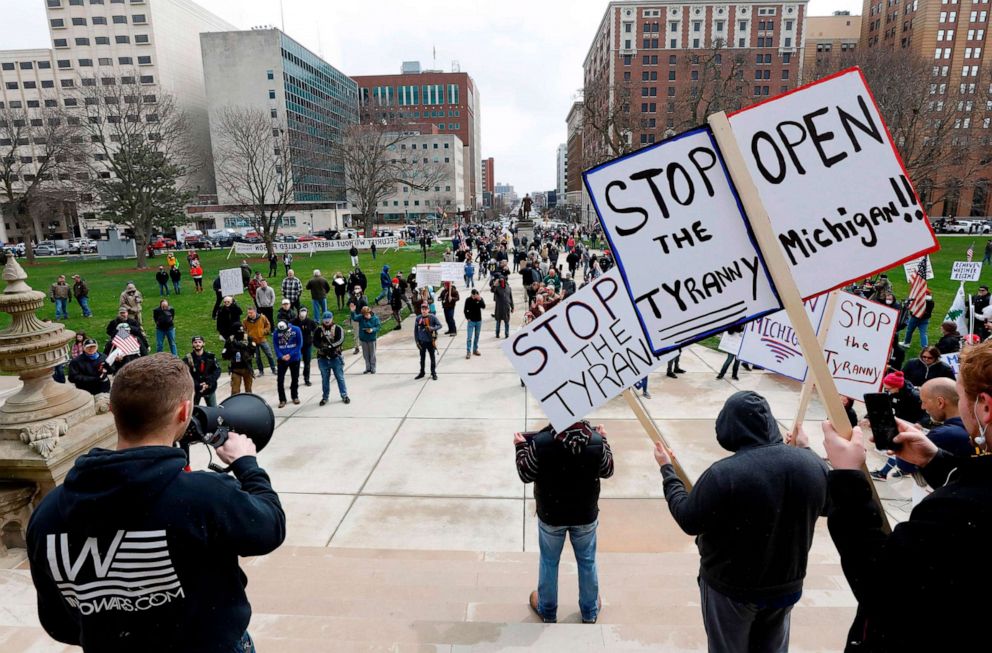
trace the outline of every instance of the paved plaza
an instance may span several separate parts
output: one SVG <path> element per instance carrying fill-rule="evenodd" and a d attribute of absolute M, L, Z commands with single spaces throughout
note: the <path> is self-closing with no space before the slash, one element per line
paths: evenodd
<path fill-rule="evenodd" d="M 537 529 L 532 489 L 518 481 L 514 463 L 513 432 L 543 427 L 543 415 L 500 350 L 488 313 L 480 348 L 483 356 L 466 359 L 463 319 L 456 337 L 439 336 L 438 380 L 414 380 L 419 360 L 409 323 L 379 340 L 377 375 L 363 374 L 361 355 L 345 353 L 350 406 L 340 402 L 332 379 L 331 402 L 320 408 L 320 375 L 314 363 L 310 387 L 300 386 L 301 403 L 276 410 L 277 428 L 271 444 L 259 456 L 282 500 L 289 521 L 286 544 L 272 555 L 245 561 L 254 613 L 251 629 L 263 651 L 296 651 L 669 650 L 705 650 L 695 578 L 699 563 L 694 541 L 675 526 L 668 512 L 649 440 L 621 397 L 595 412 L 589 420 L 604 425 L 615 456 L 616 474 L 603 482 L 598 546 L 604 610 L 596 627 L 577 624 L 575 568 L 568 551 L 563 555 L 560 625 L 539 625 L 526 607 L 526 596 L 536 582 Z M 799 384 L 764 372 L 741 372 L 741 381 L 714 380 L 725 354 L 694 345 L 683 353 L 680 365 L 688 371 L 675 380 L 653 373 L 645 406 L 692 479 L 726 453 L 715 443 L 714 420 L 726 398 L 737 389 L 753 389 L 766 396 L 782 426 L 791 423 L 798 403 Z M 822 521 L 812 552 L 804 596 L 793 618 L 793 650 L 840 650 L 856 604 L 840 570 L 838 557 Z M 21 558 L 9 557 L 0 576 L 0 651 L 76 651 L 53 643 L 38 627 L 29 575 Z M 909 510 L 910 479 L 879 485 L 890 517 L 903 520 Z M 818 422 L 825 414 L 814 399 L 807 424 L 813 447 L 821 452 Z M 273 406 L 277 404 L 274 375 L 267 373 L 254 386 Z M 194 466 L 206 465 L 206 448 L 195 447 Z M 522 311 L 516 310 L 512 327 L 519 328 Z M 513 277 L 520 307 L 519 277 Z"/>

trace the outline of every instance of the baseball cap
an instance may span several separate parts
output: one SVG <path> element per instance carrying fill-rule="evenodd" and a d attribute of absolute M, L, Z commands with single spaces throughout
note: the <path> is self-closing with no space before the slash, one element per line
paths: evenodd
<path fill-rule="evenodd" d="M 83 346 L 84 348 L 92 346 L 98 346 L 98 344 L 96 340 L 91 338 L 88 338 L 84 341 Z"/>
<path fill-rule="evenodd" d="M 325 311 L 322 315 L 322 320 L 332 320 L 334 317 L 333 313 L 329 311 Z"/>
<path fill-rule="evenodd" d="M 279 321 L 277 325 L 277 329 L 281 331 L 284 331 L 288 329 L 288 324 L 284 321 Z"/>

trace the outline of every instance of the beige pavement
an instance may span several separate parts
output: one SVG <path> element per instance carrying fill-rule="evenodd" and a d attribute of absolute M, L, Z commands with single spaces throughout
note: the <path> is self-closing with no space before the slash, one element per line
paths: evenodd
<path fill-rule="evenodd" d="M 314 362 L 310 387 L 300 386 L 302 404 L 276 409 L 277 429 L 270 446 L 258 456 L 281 496 L 288 520 L 287 544 L 274 554 L 245 562 L 254 610 L 252 629 L 263 651 L 419 651 L 705 650 L 695 578 L 699 558 L 692 538 L 683 534 L 669 516 L 648 438 L 624 402 L 616 398 L 588 418 L 605 426 L 616 458 L 616 475 L 603 482 L 599 536 L 604 613 L 596 627 L 577 624 L 574 562 L 563 556 L 561 591 L 562 625 L 537 624 L 524 603 L 536 580 L 536 519 L 531 487 L 519 483 L 514 466 L 513 431 L 536 429 L 546 423 L 538 405 L 525 391 L 494 338 L 490 293 L 483 293 L 487 303 L 479 357 L 466 358 L 463 317 L 456 337 L 439 336 L 438 381 L 413 379 L 419 366 L 410 323 L 379 340 L 377 375 L 362 375 L 361 355 L 345 354 L 350 405 L 341 403 L 332 378 L 329 404 L 320 408 L 320 374 Z M 799 384 L 762 372 L 741 372 L 740 382 L 714 380 L 724 355 L 699 346 L 684 351 L 681 364 L 688 372 L 675 380 L 653 373 L 646 408 L 693 479 L 726 453 L 716 443 L 712 424 L 723 403 L 736 389 L 754 389 L 766 395 L 783 427 L 791 423 L 798 401 Z M 841 650 L 855 606 L 824 524 L 818 526 L 805 593 L 793 619 L 793 650 Z M 39 631 L 26 569 L 0 571 L 0 651 L 63 651 Z M 910 479 L 880 486 L 887 510 L 897 518 L 906 518 Z M 276 405 L 275 378 L 270 373 L 256 380 L 255 391 Z M 823 408 L 814 400 L 807 425 L 815 448 L 822 453 L 815 420 L 823 419 Z M 513 279 L 518 304 L 511 327 L 518 329 L 524 311 L 518 276 Z M 193 460 L 201 467 L 207 462 L 205 447 L 196 447 Z"/>

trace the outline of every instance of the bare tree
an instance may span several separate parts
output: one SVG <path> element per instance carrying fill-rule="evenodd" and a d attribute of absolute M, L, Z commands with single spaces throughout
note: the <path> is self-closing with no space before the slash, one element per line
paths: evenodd
<path fill-rule="evenodd" d="M 263 238 L 270 256 L 273 252 L 273 241 L 288 209 L 295 198 L 289 137 L 286 130 L 273 122 L 273 118 L 264 110 L 245 107 L 227 106 L 211 119 L 216 121 L 217 141 L 214 145 L 215 155 L 214 168 L 218 187 L 237 203 L 240 213 Z"/>
<path fill-rule="evenodd" d="M 187 115 L 176 103 L 174 98 L 157 87 L 140 83 L 136 74 L 126 74 L 117 78 L 108 78 L 114 84 L 84 86 L 79 92 L 84 120 L 83 125 L 95 154 L 91 175 L 91 184 L 107 219 L 130 229 L 134 235 L 137 252 L 137 268 L 144 268 L 147 247 L 153 232 L 187 223 L 185 207 L 194 195 L 189 175 L 201 165 L 191 138 Z"/>
<path fill-rule="evenodd" d="M 410 127 L 370 119 L 366 114 L 360 122 L 349 127 L 341 149 L 345 163 L 347 191 L 352 202 L 362 217 L 366 234 L 370 234 L 375 227 L 377 216 L 376 209 L 386 197 L 398 192 L 404 186 L 414 191 L 429 191 L 446 177 L 443 164 L 433 163 L 429 158 L 401 148 L 411 136 Z"/>
<path fill-rule="evenodd" d="M 978 170 L 988 169 L 991 145 L 989 123 L 992 117 L 989 73 L 967 77 L 951 76 L 950 66 L 901 50 L 882 48 L 868 48 L 820 56 L 811 78 L 817 79 L 854 65 L 861 68 L 911 178 L 916 185 L 927 210 L 941 200 L 952 200 L 944 204 L 956 204 L 961 189 L 983 183 Z"/>
<path fill-rule="evenodd" d="M 0 108 L 0 190 L 4 204 L 3 209 L 24 236 L 26 254 L 29 261 L 34 261 L 32 234 L 40 241 L 44 236 L 35 225 L 37 215 L 60 201 L 74 200 L 77 194 L 78 175 L 84 170 L 85 148 L 78 117 L 71 116 L 63 109 L 52 107 L 34 110 L 5 108 Z"/>
<path fill-rule="evenodd" d="M 751 104 L 750 85 L 747 75 L 751 68 L 748 57 L 752 54 L 729 48 L 722 39 L 716 39 L 709 48 L 683 52 L 678 55 L 677 76 L 689 82 L 688 92 L 680 94 L 673 102 L 673 133 L 679 133 L 704 124 L 708 115 L 721 111 L 733 111 Z"/>
<path fill-rule="evenodd" d="M 633 151 L 639 146 L 634 143 L 634 135 L 639 131 L 642 115 L 639 104 L 641 98 L 634 98 L 633 87 L 630 81 L 610 81 L 607 76 L 603 75 L 598 77 L 587 79 L 583 91 L 583 166 L 590 167 Z M 656 102 L 658 98 L 649 98 Z"/>

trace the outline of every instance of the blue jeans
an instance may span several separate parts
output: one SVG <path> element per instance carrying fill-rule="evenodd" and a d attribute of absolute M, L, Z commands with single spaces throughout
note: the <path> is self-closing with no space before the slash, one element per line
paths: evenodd
<path fill-rule="evenodd" d="M 252 639 L 247 631 L 246 631 L 240 640 L 235 644 L 232 653 L 257 653 Z"/>
<path fill-rule="evenodd" d="M 327 311 L 327 301 L 326 297 L 322 300 L 312 299 L 312 311 L 311 318 L 319 323 L 321 320 L 323 313 Z"/>
<path fill-rule="evenodd" d="M 375 298 L 374 302 L 377 303 L 384 297 L 387 301 L 391 300 L 392 294 L 392 286 L 388 286 L 383 288 L 380 294 Z"/>
<path fill-rule="evenodd" d="M 88 297 L 84 296 L 78 298 L 78 302 L 83 312 L 83 317 L 91 317 L 92 313 L 89 307 Z"/>
<path fill-rule="evenodd" d="M 343 398 L 347 396 L 347 390 L 345 382 L 343 360 L 341 355 L 331 359 L 317 358 L 318 367 L 321 373 L 322 389 L 322 398 L 325 402 L 329 398 L 330 384 L 330 376 L 332 371 L 336 380 L 340 396 Z"/>
<path fill-rule="evenodd" d="M 272 373 L 276 373 L 274 354 L 271 348 L 271 344 L 266 340 L 264 340 L 256 345 L 256 358 L 257 368 L 259 371 L 259 375 L 264 374 L 264 369 L 262 361 L 262 353 L 264 352 L 269 364 L 270 369 Z"/>
<path fill-rule="evenodd" d="M 919 330 L 921 347 L 925 348 L 928 344 L 928 336 L 927 332 L 929 319 L 922 320 L 914 316 L 910 315 L 908 321 L 906 334 L 904 340 L 904 345 L 910 345 L 914 330 Z"/>
<path fill-rule="evenodd" d="M 464 278 L 466 288 L 475 287 L 474 282 L 474 273 L 465 273 Z"/>
<path fill-rule="evenodd" d="M 558 570 L 560 558 L 564 545 L 566 532 L 570 538 L 578 569 L 579 605 L 583 621 L 593 621 L 598 615 L 598 577 L 595 559 L 596 553 L 596 532 L 598 520 L 590 524 L 578 526 L 550 526 L 538 519 L 540 559 L 538 586 L 538 605 L 541 615 L 548 620 L 556 619 L 558 603 Z"/>
<path fill-rule="evenodd" d="M 166 331 L 156 328 L 157 352 L 162 352 L 165 338 L 168 338 L 170 350 L 173 355 L 178 356 L 176 344 L 175 331 L 175 326 Z"/>
<path fill-rule="evenodd" d="M 68 301 L 67 298 L 55 298 L 55 318 L 58 319 L 62 318 L 66 319 L 69 317 L 67 311 L 67 305 Z"/>
<path fill-rule="evenodd" d="M 159 285 L 160 289 L 160 296 L 169 296 L 170 294 L 168 284 L 164 284 L 160 283 Z"/>
<path fill-rule="evenodd" d="M 478 351 L 482 321 L 466 321 L 467 333 L 466 348 L 467 352 Z"/>
<path fill-rule="evenodd" d="M 172 283 L 175 294 L 181 294 L 181 290 L 180 281 L 173 281 Z"/>

